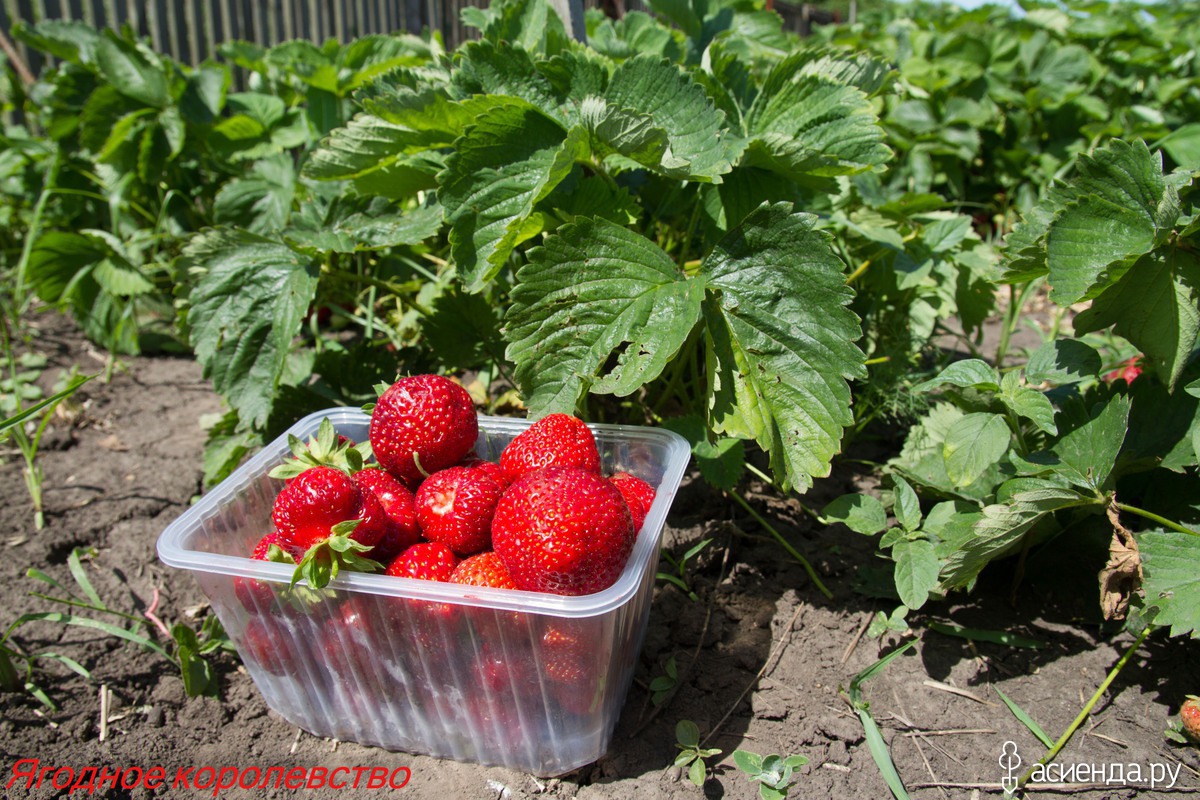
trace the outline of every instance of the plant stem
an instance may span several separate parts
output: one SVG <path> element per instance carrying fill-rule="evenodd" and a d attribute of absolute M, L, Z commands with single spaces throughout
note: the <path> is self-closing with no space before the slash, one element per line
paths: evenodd
<path fill-rule="evenodd" d="M 829 600 L 833 600 L 833 594 L 823 583 L 808 560 L 803 557 L 778 531 L 749 505 L 747 501 L 736 492 L 729 492 L 730 496 L 750 514 L 754 519 L 776 539 L 787 552 L 801 564 L 818 590 Z"/>
<path fill-rule="evenodd" d="M 1093 709 L 1124 667 L 1152 630 L 1151 626 L 1146 626 L 1135 641 L 1125 652 L 1072 723 L 1053 746 L 1047 752 L 1038 763 L 1043 766 L 1051 761 L 1066 745 L 1072 736 L 1088 717 Z M 1032 767 L 1019 781 L 1018 786 L 1023 787 L 1029 780 L 1034 770 Z"/>
<path fill-rule="evenodd" d="M 58 146 L 55 150 L 48 168 L 45 184 L 35 206 L 16 270 L 16 285 L 14 297 L 19 313 L 28 308 L 28 265 L 34 245 L 40 233 L 41 221 L 49 198 L 53 193 L 61 169 L 63 158 L 62 148 Z"/>
<path fill-rule="evenodd" d="M 1154 513 L 1140 508 L 1118 502 L 1114 505 L 1119 509 L 1142 517 L 1157 523 L 1177 532 L 1200 537 L 1200 532 L 1191 529 L 1169 520 Z"/>

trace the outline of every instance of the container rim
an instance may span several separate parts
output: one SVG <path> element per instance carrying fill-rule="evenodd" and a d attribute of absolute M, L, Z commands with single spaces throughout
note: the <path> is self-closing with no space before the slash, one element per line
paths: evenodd
<path fill-rule="evenodd" d="M 665 446 L 667 455 L 662 480 L 622 575 L 612 586 L 600 592 L 581 596 L 563 596 L 536 592 L 460 585 L 373 574 L 343 572 L 328 584 L 327 589 L 511 611 L 537 612 L 565 617 L 586 617 L 604 614 L 618 608 L 636 595 L 649 561 L 656 556 L 668 512 L 690 459 L 691 447 L 685 438 L 666 429 L 610 424 L 588 424 L 599 442 L 621 440 Z M 371 417 L 360 409 L 339 407 L 317 411 L 301 419 L 236 470 L 164 529 L 157 541 L 157 555 L 164 564 L 179 569 L 289 584 L 293 571 L 288 565 L 198 550 L 193 543 L 201 521 L 216 515 L 224 504 L 289 454 L 288 435 L 304 438 L 314 434 L 321 420 L 328 418 L 336 427 L 368 424 Z M 515 435 L 533 424 L 533 420 L 478 415 L 481 430 Z"/>

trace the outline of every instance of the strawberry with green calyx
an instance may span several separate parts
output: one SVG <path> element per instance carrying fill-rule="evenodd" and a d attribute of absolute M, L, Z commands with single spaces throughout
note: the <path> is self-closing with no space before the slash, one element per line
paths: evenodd
<path fill-rule="evenodd" d="M 1200 744 L 1200 696 L 1189 695 L 1181 707 L 1179 716 L 1183 733 L 1194 743 Z"/>
<path fill-rule="evenodd" d="M 275 589 L 271 583 L 249 578 L 237 577 L 234 581 L 235 594 L 245 609 L 250 612 L 256 612 L 264 608 L 273 613 L 278 610 Z M 304 554 L 303 550 L 290 546 L 277 531 L 262 537 L 256 544 L 251 556 L 253 560 L 294 565 Z"/>
<path fill-rule="evenodd" d="M 293 575 L 292 586 L 303 577 L 313 588 L 322 588 L 344 567 L 354 571 L 380 571 L 383 566 L 364 556 L 382 539 L 387 530 L 388 520 L 380 503 L 371 492 L 361 490 L 353 478 L 341 470 L 319 465 L 304 471 L 290 481 L 277 495 L 273 506 L 272 517 L 278 532 L 287 544 L 305 550 Z"/>
<path fill-rule="evenodd" d="M 502 451 L 499 462 L 510 484 L 514 483 L 525 474 L 550 466 L 575 467 L 599 474 L 601 469 L 599 453 L 591 430 L 581 420 L 565 414 L 555 413 L 541 418 L 511 441 Z"/>
<path fill-rule="evenodd" d="M 371 457 L 370 443 L 357 443 L 336 433 L 331 421 L 327 418 L 321 421 L 316 434 L 306 443 L 293 435 L 287 437 L 293 457 L 270 471 L 268 476 L 289 481 L 311 467 L 322 466 L 333 467 L 351 474 L 363 469 L 365 461 Z"/>
<path fill-rule="evenodd" d="M 584 595 L 604 590 L 617 581 L 631 553 L 636 536 L 630 511 L 618 489 L 598 474 L 586 469 L 567 467 L 550 467 L 527 475 L 508 488 L 497 506 L 492 525 L 493 547 L 520 589 L 564 595 Z"/>
<path fill-rule="evenodd" d="M 369 436 L 374 456 L 384 468 L 411 487 L 415 487 L 430 474 L 455 464 L 473 450 L 478 436 L 478 421 L 472 398 L 463 387 L 441 375 L 418 375 L 401 378 L 385 390 L 370 409 L 371 417 Z"/>
<path fill-rule="evenodd" d="M 480 470 L 463 467 L 452 467 L 433 474 L 421 484 L 416 493 L 415 502 L 417 520 L 426 539 L 444 543 L 458 556 L 468 556 L 490 548 L 492 516 L 503 491 L 502 487 Z"/>

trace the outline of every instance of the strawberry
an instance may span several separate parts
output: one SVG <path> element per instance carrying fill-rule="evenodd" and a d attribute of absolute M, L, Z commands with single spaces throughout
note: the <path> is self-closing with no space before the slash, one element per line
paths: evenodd
<path fill-rule="evenodd" d="M 333 467 L 319 466 L 308 469 L 291 480 L 277 495 L 271 515 L 281 536 L 288 545 L 305 549 L 305 553 L 293 577 L 293 586 L 302 576 L 315 588 L 323 587 L 343 567 L 365 571 L 381 568 L 377 563 L 362 557 L 362 553 L 370 551 L 386 533 L 388 521 L 381 505 L 372 493 L 362 491 L 351 476 Z"/>
<path fill-rule="evenodd" d="M 550 692 L 562 707 L 572 713 L 583 715 L 591 713 L 599 702 L 605 685 L 604 672 L 607 665 L 607 654 L 596 651 L 596 642 L 603 640 L 586 622 L 567 619 L 555 619 L 547 623 L 541 639 L 541 651 L 544 672 L 548 680 Z"/>
<path fill-rule="evenodd" d="M 352 475 L 359 488 L 374 495 L 382 507 L 388 522 L 386 531 L 371 553 L 372 559 L 384 564 L 389 563 L 410 547 L 421 540 L 420 528 L 417 522 L 413 495 L 404 484 L 383 469 L 364 469 Z"/>
<path fill-rule="evenodd" d="M 421 542 L 411 546 L 399 557 L 393 560 L 385 570 L 385 574 L 396 577 L 408 577 L 425 580 L 447 582 L 460 559 L 442 542 Z"/>
<path fill-rule="evenodd" d="M 376 458 L 383 467 L 411 487 L 417 486 L 423 478 L 441 469 L 454 465 L 473 449 L 478 435 L 478 422 L 472 399 L 464 388 L 440 375 L 418 375 L 400 379 L 384 391 L 372 409 L 369 432 L 370 442 Z"/>
<path fill-rule="evenodd" d="M 631 513 L 635 531 L 640 530 L 656 496 L 655 491 L 650 485 L 638 478 L 628 473 L 622 472 L 616 472 L 607 479 L 620 491 Z"/>
<path fill-rule="evenodd" d="M 421 529 L 427 539 L 444 543 L 459 556 L 467 556 L 489 548 L 491 541 L 490 529 L 493 513 L 502 493 L 502 488 L 481 470 L 462 467 L 452 467 L 433 474 L 420 485 L 415 496 L 416 517 Z"/>
<path fill-rule="evenodd" d="M 600 591 L 615 583 L 622 571 L 633 547 L 635 536 L 631 514 L 619 490 L 595 472 L 575 467 L 550 467 L 529 474 L 513 484 L 501 498 L 492 521 L 493 547 L 520 589 L 566 595 L 582 595 Z"/>
<path fill-rule="evenodd" d="M 551 414 L 539 420 L 512 440 L 501 453 L 500 463 L 509 482 L 514 483 L 525 474 L 548 466 L 577 467 L 599 474 L 601 468 L 600 459 L 593 434 L 581 420 L 565 414 Z"/>
<path fill-rule="evenodd" d="M 1127 384 L 1131 384 L 1142 373 L 1141 360 L 1141 356 L 1134 356 L 1119 364 L 1116 369 L 1108 373 L 1104 377 L 1105 383 L 1112 383 L 1118 380 L 1124 380 Z"/>
<path fill-rule="evenodd" d="M 238 651 L 243 660 L 256 665 L 270 674 L 281 676 L 295 674 L 299 671 L 299 660 L 296 654 L 293 637 L 270 617 L 251 617 L 238 644 Z"/>
<path fill-rule="evenodd" d="M 454 569 L 449 582 L 453 583 L 484 587 L 515 589 L 517 585 L 496 553 L 489 551 L 466 558 Z"/>
<path fill-rule="evenodd" d="M 485 643 L 476 656 L 474 665 L 475 673 L 480 685 L 486 689 L 487 693 L 501 699 L 513 695 L 525 698 L 536 697 L 540 691 L 537 669 L 533 659 L 533 652 L 528 645 L 507 650 L 499 646 Z"/>
<path fill-rule="evenodd" d="M 1184 733 L 1195 742 L 1200 743 L 1200 697 L 1190 694 L 1180 709 L 1180 719 Z"/>
<path fill-rule="evenodd" d="M 507 488 L 510 483 L 505 474 L 504 470 L 498 463 L 487 461 L 472 453 L 462 460 L 458 465 L 465 468 L 479 471 L 483 473 L 494 480 L 502 489 Z"/>
<path fill-rule="evenodd" d="M 250 578 L 237 577 L 234 581 L 234 593 L 248 612 L 255 613 L 265 609 L 273 613 L 277 611 L 275 589 L 271 583 Z M 256 544 L 251 556 L 254 560 L 293 564 L 303 557 L 304 550 L 289 545 L 277 531 L 262 537 Z"/>

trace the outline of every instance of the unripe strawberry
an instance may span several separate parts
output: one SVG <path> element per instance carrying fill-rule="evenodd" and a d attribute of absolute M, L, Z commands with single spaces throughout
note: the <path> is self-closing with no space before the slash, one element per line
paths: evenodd
<path fill-rule="evenodd" d="M 473 402 L 465 389 L 447 378 L 436 375 L 419 375 L 400 379 L 382 393 L 372 411 L 369 433 L 371 446 L 377 460 L 386 469 L 411 487 L 416 487 L 424 477 L 457 463 L 473 449 L 478 435 L 478 422 Z"/>
<path fill-rule="evenodd" d="M 514 483 L 524 475 L 542 468 L 551 466 L 580 468 L 598 474 L 601 468 L 600 459 L 593 434 L 581 420 L 565 414 L 551 414 L 539 420 L 512 440 L 501 453 L 500 463 L 509 482 Z"/>
<path fill-rule="evenodd" d="M 635 534 L 630 512 L 618 489 L 595 472 L 575 467 L 550 467 L 527 475 L 512 485 L 501 498 L 492 522 L 493 547 L 520 589 L 566 595 L 583 595 L 603 590 L 617 581 L 633 548 Z"/>

